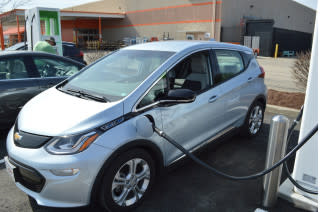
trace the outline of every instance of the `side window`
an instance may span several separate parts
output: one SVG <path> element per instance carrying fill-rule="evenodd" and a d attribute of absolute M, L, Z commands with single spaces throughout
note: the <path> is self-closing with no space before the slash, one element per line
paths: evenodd
<path fill-rule="evenodd" d="M 169 84 L 169 88 L 172 89 L 182 88 L 189 89 L 198 93 L 200 93 L 205 90 L 209 88 L 212 84 L 211 75 L 211 70 L 209 62 L 209 51 L 198 52 L 193 54 L 189 56 L 179 63 L 171 70 L 168 72 Z"/>
<path fill-rule="evenodd" d="M 219 69 L 219 73 L 215 76 L 215 83 L 219 83 L 227 80 L 233 77 L 238 74 L 242 71 L 244 70 L 244 66 L 242 58 L 239 52 L 230 50 L 215 50 L 217 60 Z"/>
<path fill-rule="evenodd" d="M 19 79 L 28 78 L 29 76 L 26 67 L 24 63 L 23 58 L 9 58 L 5 59 L 0 59 L 0 80 L 7 79 Z"/>
<path fill-rule="evenodd" d="M 193 54 L 187 57 L 170 70 L 167 75 L 162 78 L 146 95 L 139 104 L 137 108 L 143 107 L 153 103 L 157 101 L 167 94 L 168 90 L 173 89 L 177 89 L 181 88 L 185 89 L 189 89 L 199 93 L 206 90 L 211 87 L 212 83 L 211 76 L 211 69 L 209 61 L 209 51 L 201 51 Z"/>
<path fill-rule="evenodd" d="M 157 101 L 162 97 L 165 96 L 168 90 L 167 87 L 167 80 L 166 76 L 163 76 L 151 89 L 144 97 L 140 102 L 138 106 L 137 107 L 138 109 L 151 104 Z"/>
<path fill-rule="evenodd" d="M 57 59 L 43 58 L 34 58 L 34 62 L 38 70 L 41 77 L 57 77 L 70 76 L 78 72 L 80 69 L 79 67 L 71 63 L 63 61 Z"/>

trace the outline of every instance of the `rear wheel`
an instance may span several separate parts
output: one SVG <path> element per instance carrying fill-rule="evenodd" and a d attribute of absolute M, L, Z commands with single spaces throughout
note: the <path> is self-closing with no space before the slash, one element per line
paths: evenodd
<path fill-rule="evenodd" d="M 105 174 L 102 181 L 102 187 L 100 195 L 100 202 L 102 206 L 106 209 L 110 211 L 127 211 L 131 210 L 136 207 L 142 202 L 145 197 L 149 193 L 154 182 L 155 174 L 155 164 L 153 160 L 149 154 L 142 149 L 134 149 L 129 151 L 125 152 L 115 159 L 113 163 L 105 170 Z"/>
<path fill-rule="evenodd" d="M 263 124 L 264 114 L 264 106 L 259 102 L 254 102 L 250 108 L 249 113 L 248 113 L 244 124 L 241 131 L 242 135 L 250 137 L 254 137 L 255 136 L 259 133 L 261 129 Z"/>

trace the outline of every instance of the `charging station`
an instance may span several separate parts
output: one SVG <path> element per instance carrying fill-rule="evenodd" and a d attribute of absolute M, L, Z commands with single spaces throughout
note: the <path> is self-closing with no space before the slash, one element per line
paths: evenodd
<path fill-rule="evenodd" d="M 56 44 L 54 47 L 58 55 L 63 56 L 62 45 L 61 31 L 60 10 L 56 8 L 46 8 L 34 7 L 36 8 L 29 9 L 25 11 L 25 24 L 27 34 L 28 50 L 33 50 L 34 45 L 39 41 L 49 40 L 52 36 L 55 40 Z"/>
<path fill-rule="evenodd" d="M 318 120 L 318 39 L 319 33 L 318 35 L 319 13 L 316 16 L 315 31 L 314 29 L 312 52 L 311 56 L 308 80 L 304 108 L 305 111 L 302 117 L 301 130 L 300 129 L 299 142 L 304 137 L 313 126 L 317 124 Z M 311 190 L 318 191 L 318 137 L 314 135 L 310 140 L 301 150 L 297 152 L 293 173 L 293 178 L 301 185 Z M 279 196 L 293 203 L 298 207 L 311 211 L 317 211 L 318 207 L 317 200 L 318 202 L 318 195 L 308 193 L 303 191 L 292 185 L 288 178 L 280 187 L 279 192 Z M 318 12 L 319 10 L 319 4 L 318 6 Z"/>

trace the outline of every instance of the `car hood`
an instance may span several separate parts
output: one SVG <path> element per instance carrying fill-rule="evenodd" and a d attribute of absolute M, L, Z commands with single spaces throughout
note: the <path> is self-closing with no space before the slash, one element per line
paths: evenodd
<path fill-rule="evenodd" d="M 80 132 L 87 131 L 119 117 L 123 115 L 123 104 L 121 101 L 109 103 L 103 103 L 91 100 L 83 99 L 61 92 L 54 87 L 41 93 L 29 101 L 22 109 L 18 117 L 18 124 L 19 130 L 33 134 L 49 136 L 61 136 L 79 133 Z"/>

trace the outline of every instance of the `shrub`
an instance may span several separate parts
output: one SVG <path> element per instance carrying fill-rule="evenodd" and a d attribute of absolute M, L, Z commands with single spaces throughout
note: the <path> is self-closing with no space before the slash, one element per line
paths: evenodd
<path fill-rule="evenodd" d="M 305 51 L 307 52 L 301 52 L 297 53 L 297 58 L 292 68 L 292 70 L 294 77 L 298 80 L 299 84 L 306 88 L 308 77 L 310 63 L 311 53 L 310 51 Z"/>

